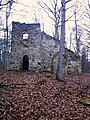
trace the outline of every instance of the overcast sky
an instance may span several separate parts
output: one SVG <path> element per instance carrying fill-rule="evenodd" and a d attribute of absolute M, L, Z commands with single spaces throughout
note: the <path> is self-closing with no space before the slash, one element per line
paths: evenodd
<path fill-rule="evenodd" d="M 16 2 L 15 4 L 14 2 L 12 8 L 11 13 L 9 19 L 9 25 L 11 25 L 12 21 L 14 21 L 24 23 L 34 23 L 35 17 L 36 14 L 37 19 L 40 23 L 41 25 L 41 29 L 43 29 L 42 23 L 44 23 L 44 28 L 45 32 L 51 35 L 52 35 L 53 31 L 52 21 L 51 20 L 47 15 L 47 14 L 40 9 L 40 7 L 37 2 L 39 0 L 15 0 Z M 75 6 L 73 6 L 73 7 L 67 10 L 66 13 L 66 20 L 71 16 L 72 16 L 66 23 L 66 40 L 69 45 L 70 42 L 70 34 L 72 30 L 72 27 L 75 27 L 74 17 L 73 13 L 75 9 Z M 76 3 L 79 9 L 80 9 L 79 13 L 77 14 L 81 14 L 80 11 L 82 11 L 81 7 L 80 6 L 80 2 L 85 3 L 82 5 L 86 4 L 86 1 L 88 0 L 72 0 L 71 2 L 67 3 L 66 8 L 68 8 Z M 3 19 L 5 22 L 5 10 L 4 8 L 1 14 L 3 15 Z M 44 2 L 50 5 L 50 0 L 44 0 Z M 80 15 L 76 17 L 78 18 L 76 19 L 79 19 Z M 3 2 L 6 2 L 6 0 L 3 0 Z M 62 0 L 57 0 L 60 1 Z M 83 6 L 82 7 L 83 9 Z M 80 25 L 80 22 L 79 23 Z"/>
<path fill-rule="evenodd" d="M 50 35 L 52 32 L 52 23 L 51 18 L 50 20 L 46 13 L 41 10 L 40 7 L 37 2 L 39 0 L 14 0 L 17 2 L 13 4 L 10 17 L 9 18 L 9 24 L 13 21 L 15 21 L 23 23 L 23 22 L 28 23 L 33 23 L 35 18 L 35 14 L 38 20 L 41 24 L 42 27 L 42 22 L 44 23 L 44 27 L 45 31 L 49 33 Z M 70 17 L 73 13 L 74 7 L 73 8 L 66 11 L 67 15 L 66 18 Z M 72 6 L 72 3 L 73 5 L 75 0 L 72 0 L 72 2 L 68 3 L 67 6 L 68 7 Z M 50 5 L 50 0 L 44 0 L 44 2 Z M 7 0 L 3 0 L 4 2 Z M 4 12 L 1 14 L 5 14 Z M 61 0 L 57 0 L 60 1 L 61 3 Z M 58 3 L 59 5 L 59 2 Z M 5 17 L 4 18 L 5 20 Z M 73 20 L 73 17 L 72 18 Z"/>

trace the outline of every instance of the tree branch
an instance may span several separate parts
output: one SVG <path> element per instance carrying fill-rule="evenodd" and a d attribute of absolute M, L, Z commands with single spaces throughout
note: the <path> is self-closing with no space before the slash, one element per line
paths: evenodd
<path fill-rule="evenodd" d="M 75 6 L 73 5 L 71 6 L 64 10 L 67 10 Z"/>
<path fill-rule="evenodd" d="M 52 20 L 54 21 L 56 20 L 52 17 L 50 15 L 47 10 L 46 12 L 46 9 L 43 9 Z M 53 13 L 53 15 L 54 15 L 54 14 Z"/>
<path fill-rule="evenodd" d="M 39 0 L 38 4 L 44 9 L 44 8 L 48 10 L 53 14 L 53 12 L 47 4 L 41 0 L 42 2 L 42 4 Z M 43 4 L 45 5 L 42 5 Z"/>
<path fill-rule="evenodd" d="M 89 30 L 85 28 L 82 29 L 84 30 L 89 33 L 90 33 L 90 30 Z"/>
<path fill-rule="evenodd" d="M 13 1 L 14 2 L 16 1 L 11 0 L 9 1 L 8 2 L 4 4 L 0 4 L 0 6 L 4 6 L 12 2 Z"/>
<path fill-rule="evenodd" d="M 73 0 L 68 0 L 64 3 L 67 3 Z"/>
<path fill-rule="evenodd" d="M 74 14 L 72 15 L 66 20 L 65 19 L 65 23 L 67 21 L 74 16 Z"/>

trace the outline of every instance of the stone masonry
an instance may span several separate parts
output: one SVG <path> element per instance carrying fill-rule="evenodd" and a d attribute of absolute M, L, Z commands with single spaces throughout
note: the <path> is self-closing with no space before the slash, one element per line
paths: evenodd
<path fill-rule="evenodd" d="M 39 23 L 32 24 L 28 24 L 16 22 L 12 22 L 12 35 L 11 48 L 11 52 L 9 60 L 9 70 L 22 70 L 39 71 L 56 71 L 58 55 L 59 48 L 59 42 L 58 40 L 58 45 L 56 48 L 55 45 L 55 40 L 52 36 L 48 35 L 44 32 L 41 32 L 40 25 Z M 65 72 L 68 73 L 75 72 L 77 66 L 76 65 L 76 55 L 70 50 L 66 49 L 66 54 L 68 59 L 66 60 L 65 67 Z M 80 72 L 80 69 L 79 70 Z"/>

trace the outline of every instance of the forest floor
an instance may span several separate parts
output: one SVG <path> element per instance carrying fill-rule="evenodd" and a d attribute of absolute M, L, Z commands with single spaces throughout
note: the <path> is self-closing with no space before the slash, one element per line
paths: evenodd
<path fill-rule="evenodd" d="M 9 71 L 7 72 L 0 72 L 0 120 L 90 120 L 90 104 L 88 105 L 84 105 L 80 103 L 80 100 L 90 100 L 90 75 L 89 73 L 85 74 L 75 75 L 67 75 L 65 78 L 65 82 L 61 82 L 56 80 L 54 76 L 49 73 L 45 73 L 41 74 L 39 73 L 35 74 L 27 72 L 17 72 Z"/>

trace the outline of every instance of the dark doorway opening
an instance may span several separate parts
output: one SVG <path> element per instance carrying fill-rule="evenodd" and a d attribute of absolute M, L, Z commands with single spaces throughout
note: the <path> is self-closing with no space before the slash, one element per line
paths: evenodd
<path fill-rule="evenodd" d="M 29 70 L 29 59 L 27 55 L 24 55 L 23 58 L 23 70 Z"/>

